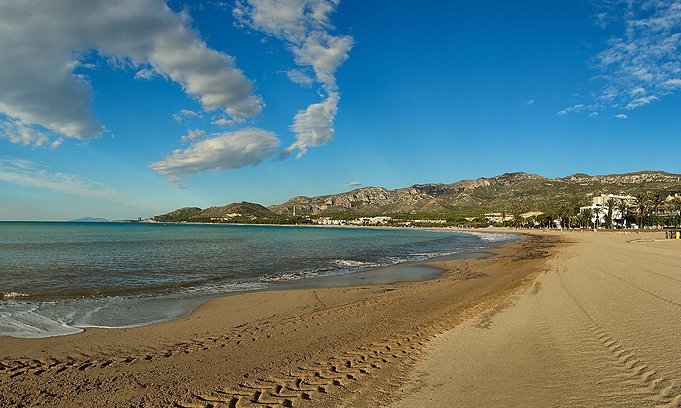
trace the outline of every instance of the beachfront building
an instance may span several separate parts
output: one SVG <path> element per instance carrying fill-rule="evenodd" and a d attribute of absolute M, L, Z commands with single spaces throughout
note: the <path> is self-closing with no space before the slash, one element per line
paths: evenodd
<path fill-rule="evenodd" d="M 598 227 L 605 227 L 607 219 L 608 210 L 607 206 L 593 205 L 589 206 L 580 207 L 580 213 L 582 213 L 590 210 L 591 214 L 591 221 Z M 620 210 L 616 208 L 612 208 L 612 221 L 613 225 L 617 225 L 624 222 L 622 219 L 622 214 Z"/>
<path fill-rule="evenodd" d="M 626 202 L 629 207 L 632 207 L 636 205 L 636 199 L 634 196 L 626 195 L 602 194 L 597 196 L 592 197 L 592 206 L 606 206 L 608 201 L 611 199 L 615 200 L 617 203 L 622 201 Z"/>
<path fill-rule="evenodd" d="M 346 221 L 344 220 L 333 219 L 329 217 L 321 217 L 316 220 L 317 224 L 320 225 L 334 225 L 341 226 L 346 224 Z"/>
<path fill-rule="evenodd" d="M 602 227 L 606 225 L 608 213 L 608 208 L 607 203 L 612 199 L 618 204 L 622 202 L 626 203 L 628 208 L 636 207 L 636 197 L 625 195 L 625 196 L 609 194 L 600 194 L 602 195 L 592 197 L 592 205 L 580 207 L 580 213 L 590 212 L 592 223 L 597 227 Z M 613 225 L 621 224 L 621 226 L 625 226 L 625 222 L 623 219 L 626 214 L 623 215 L 617 204 L 612 210 L 611 216 Z"/>
<path fill-rule="evenodd" d="M 508 214 L 502 213 L 484 213 L 484 218 L 491 223 L 497 223 L 502 224 L 506 221 L 509 221 L 513 218 L 506 215 Z"/>
<path fill-rule="evenodd" d="M 418 224 L 445 224 L 448 222 L 445 220 L 437 219 L 439 220 L 413 220 L 413 223 Z"/>
<path fill-rule="evenodd" d="M 352 220 L 346 222 L 351 225 L 372 226 L 384 226 L 389 224 L 393 217 L 381 216 L 375 217 L 363 217 Z"/>

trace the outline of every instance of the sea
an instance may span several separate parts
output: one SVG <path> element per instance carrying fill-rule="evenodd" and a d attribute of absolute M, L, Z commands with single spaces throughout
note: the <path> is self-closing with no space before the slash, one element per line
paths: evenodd
<path fill-rule="evenodd" d="M 433 258 L 453 256 L 493 248 L 520 238 L 515 235 L 406 229 L 291 226 L 129 223 L 5 222 L 0 222 L 0 336 L 27 337 L 45 337 L 77 333 L 88 327 L 134 327 L 181 317 L 208 299 L 235 293 L 258 290 L 272 290 L 303 284 L 333 285 L 334 279 L 346 278 L 371 270 L 397 271 L 394 276 L 396 280 L 423 273 L 424 268 L 415 266 L 418 262 Z"/>

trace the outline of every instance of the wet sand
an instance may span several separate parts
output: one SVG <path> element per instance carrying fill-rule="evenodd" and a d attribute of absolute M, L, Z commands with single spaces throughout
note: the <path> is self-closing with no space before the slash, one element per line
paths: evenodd
<path fill-rule="evenodd" d="M 435 279 L 417 282 L 385 283 L 347 287 L 315 288 L 249 293 L 214 300 L 200 307 L 186 318 L 132 329 L 89 329 L 80 334 L 42 339 L 0 338 L 0 406 L 185 406 L 190 407 L 241 406 L 375 406 L 393 400 L 431 338 L 492 307 L 528 285 L 543 271 L 545 260 L 559 244 L 560 237 L 535 236 L 493 251 L 495 256 L 482 259 L 442 260 L 428 264 L 445 271 Z"/>
<path fill-rule="evenodd" d="M 572 232 L 556 234 L 574 243 L 561 247 L 547 263 L 548 268 L 525 291 L 496 308 L 496 313 L 482 314 L 436 337 L 400 391 L 393 407 L 433 406 L 488 407 L 681 407 L 681 241 L 651 241 L 664 237 L 664 233 L 645 233 L 628 235 L 606 232 Z M 642 238 L 645 242 L 627 242 Z"/>

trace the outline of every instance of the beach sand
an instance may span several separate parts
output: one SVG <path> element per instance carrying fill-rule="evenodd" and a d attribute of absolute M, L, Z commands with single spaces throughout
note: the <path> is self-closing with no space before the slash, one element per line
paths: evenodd
<path fill-rule="evenodd" d="M 437 336 L 424 353 L 422 359 L 401 389 L 393 407 L 431 406 L 436 407 L 676 407 L 681 406 L 681 241 L 647 241 L 664 237 L 664 233 L 646 233 L 627 235 L 601 231 L 557 234 L 574 244 L 561 247 L 547 263 L 548 267 L 527 290 L 496 308 L 496 313 L 485 313 Z M 649 242 L 628 242 L 635 239 L 642 239 Z"/>
<path fill-rule="evenodd" d="M 430 264 L 445 271 L 438 278 L 420 282 L 385 283 L 361 286 L 256 292 L 225 297 L 208 302 L 184 318 L 137 328 L 121 329 L 89 329 L 79 334 L 41 339 L 0 338 L 0 406 L 185 406 L 189 407 L 230 406 L 374 406 L 393 401 L 431 339 L 503 301 L 529 285 L 544 269 L 545 260 L 560 244 L 561 236 L 534 236 L 493 251 L 496 255 L 488 258 L 439 261 Z"/>

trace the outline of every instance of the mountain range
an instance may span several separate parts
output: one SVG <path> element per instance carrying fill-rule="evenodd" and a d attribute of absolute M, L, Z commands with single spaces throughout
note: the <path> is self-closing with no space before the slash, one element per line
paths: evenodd
<path fill-rule="evenodd" d="M 241 219 L 274 219 L 284 217 L 311 215 L 344 217 L 386 214 L 444 214 L 479 215 L 488 212 L 518 213 L 532 211 L 550 212 L 562 208 L 574 209 L 580 206 L 591 204 L 591 196 L 603 194 L 631 195 L 646 191 L 659 191 L 665 194 L 681 193 L 681 175 L 658 171 L 642 171 L 633 173 L 593 176 L 585 174 L 575 174 L 561 178 L 551 178 L 522 172 L 508 173 L 493 177 L 458 181 L 453 183 L 419 184 L 392 190 L 381 187 L 365 187 L 342 193 L 312 197 L 300 196 L 294 197 L 283 203 L 267 207 L 257 204 L 244 202 L 203 209 L 194 207 L 184 208 L 153 218 L 157 221 L 184 221 L 207 220 L 212 218 Z"/>

